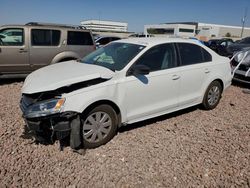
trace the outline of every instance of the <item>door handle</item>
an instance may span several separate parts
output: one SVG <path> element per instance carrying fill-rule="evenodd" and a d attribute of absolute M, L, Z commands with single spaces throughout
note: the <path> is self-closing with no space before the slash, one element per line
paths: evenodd
<path fill-rule="evenodd" d="M 19 48 L 19 53 L 25 53 L 29 51 L 22 48 L 20 50 Z"/>
<path fill-rule="evenodd" d="M 177 75 L 173 75 L 172 78 L 172 80 L 177 80 L 181 77 Z"/>
<path fill-rule="evenodd" d="M 205 69 L 205 72 L 206 74 L 211 72 L 210 71 L 209 69 Z"/>

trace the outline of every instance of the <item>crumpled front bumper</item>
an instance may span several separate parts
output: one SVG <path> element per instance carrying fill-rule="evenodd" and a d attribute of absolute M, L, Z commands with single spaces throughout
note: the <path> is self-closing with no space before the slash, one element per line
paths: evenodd
<path fill-rule="evenodd" d="M 40 143 L 47 144 L 52 144 L 57 140 L 59 140 L 60 144 L 60 146 L 64 145 L 65 141 L 69 140 L 71 148 L 75 149 L 80 148 L 82 144 L 80 136 L 80 123 L 81 125 L 79 113 L 73 112 L 63 112 L 65 113 L 54 114 L 54 115 L 37 118 L 31 118 L 29 119 L 24 117 L 28 134 L 34 136 L 36 141 Z"/>

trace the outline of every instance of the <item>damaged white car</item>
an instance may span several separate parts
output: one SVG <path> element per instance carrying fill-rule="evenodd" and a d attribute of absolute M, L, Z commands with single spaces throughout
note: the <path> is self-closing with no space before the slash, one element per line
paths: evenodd
<path fill-rule="evenodd" d="M 80 61 L 70 61 L 48 66 L 31 73 L 26 79 L 22 88 L 21 109 L 29 130 L 33 132 L 37 141 L 49 141 L 53 143 L 56 139 L 61 140 L 69 138 L 72 149 L 85 148 L 94 148 L 106 143 L 113 138 L 120 126 L 144 120 L 199 104 L 202 104 L 205 109 L 214 109 L 219 102 L 222 93 L 231 83 L 232 78 L 229 59 L 218 55 L 208 48 L 192 40 L 168 38 L 135 38 L 116 41 L 90 54 Z"/>

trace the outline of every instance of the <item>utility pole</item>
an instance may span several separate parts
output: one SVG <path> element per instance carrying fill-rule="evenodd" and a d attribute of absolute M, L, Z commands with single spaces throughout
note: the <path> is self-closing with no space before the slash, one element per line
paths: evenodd
<path fill-rule="evenodd" d="M 246 20 L 248 8 L 246 6 L 244 16 L 243 17 L 241 21 L 242 21 L 242 27 L 241 34 L 241 38 L 242 38 L 244 30 L 244 28 Z"/>

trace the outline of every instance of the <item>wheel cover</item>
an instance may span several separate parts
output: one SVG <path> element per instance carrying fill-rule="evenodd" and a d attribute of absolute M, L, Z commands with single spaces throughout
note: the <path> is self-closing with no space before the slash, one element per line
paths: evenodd
<path fill-rule="evenodd" d="M 83 135 L 84 139 L 90 143 L 96 143 L 101 141 L 105 138 L 106 138 L 108 134 L 109 134 L 112 127 L 112 120 L 110 116 L 105 112 L 96 112 L 89 115 L 84 122 L 83 127 Z"/>
<path fill-rule="evenodd" d="M 219 100 L 220 96 L 220 90 L 218 86 L 214 86 L 209 90 L 208 95 L 208 104 L 211 106 L 215 105 Z"/>

